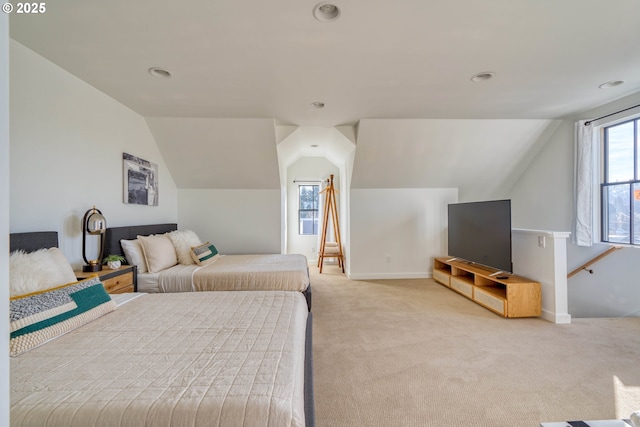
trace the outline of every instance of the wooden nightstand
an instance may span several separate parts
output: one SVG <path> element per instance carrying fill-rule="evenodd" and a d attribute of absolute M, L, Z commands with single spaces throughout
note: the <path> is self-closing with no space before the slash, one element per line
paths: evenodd
<path fill-rule="evenodd" d="M 96 272 L 92 272 L 74 271 L 77 279 L 81 280 L 95 276 L 99 276 L 102 283 L 107 292 L 113 294 L 131 292 L 137 292 L 137 266 L 123 265 L 119 269 L 113 270 L 103 267 L 103 270 Z"/>

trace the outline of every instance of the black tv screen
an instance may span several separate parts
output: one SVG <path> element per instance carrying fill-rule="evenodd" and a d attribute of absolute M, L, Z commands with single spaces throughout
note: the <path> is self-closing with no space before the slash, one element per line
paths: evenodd
<path fill-rule="evenodd" d="M 448 251 L 450 256 L 463 259 L 467 261 L 507 272 L 512 272 L 511 213 L 511 200 L 506 200 L 488 201 L 452 204 L 448 204 Z"/>

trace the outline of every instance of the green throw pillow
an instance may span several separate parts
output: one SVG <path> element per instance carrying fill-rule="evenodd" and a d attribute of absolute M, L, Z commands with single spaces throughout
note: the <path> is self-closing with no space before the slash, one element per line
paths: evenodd
<path fill-rule="evenodd" d="M 218 252 L 214 245 L 209 242 L 207 242 L 201 245 L 191 248 L 191 254 L 196 264 L 201 266 L 206 265 L 214 261 L 217 256 L 218 256 Z"/>
<path fill-rule="evenodd" d="M 83 325 L 103 315 L 116 309 L 116 305 L 104 288 L 98 277 L 60 286 L 47 290 L 16 297 L 10 299 L 10 356 L 16 356 L 30 350 Z"/>

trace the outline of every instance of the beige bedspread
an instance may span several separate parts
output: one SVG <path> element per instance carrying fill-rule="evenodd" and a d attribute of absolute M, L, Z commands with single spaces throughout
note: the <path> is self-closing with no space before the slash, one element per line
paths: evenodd
<path fill-rule="evenodd" d="M 277 290 L 300 291 L 306 290 L 309 284 L 309 278 L 307 260 L 305 256 L 296 254 L 266 254 L 264 255 L 230 255 L 218 257 L 216 261 L 195 271 L 193 277 L 193 286 L 195 291 L 250 290 Z"/>
<path fill-rule="evenodd" d="M 304 426 L 303 382 L 304 378 L 304 342 L 307 307 L 301 292 L 255 292 L 152 294 L 131 300 L 113 312 L 57 339 L 11 360 L 11 426 L 18 426 L 262 426 Z"/>
<path fill-rule="evenodd" d="M 269 254 L 265 255 L 225 255 L 217 257 L 215 262 L 203 267 L 195 265 L 177 265 L 153 274 L 138 274 L 138 292 L 180 292 L 203 291 L 254 291 L 258 290 L 267 291 L 295 291 L 304 292 L 309 286 L 309 268 L 307 264 L 307 256 L 295 254 Z"/>
<path fill-rule="evenodd" d="M 138 292 L 162 292 L 166 293 L 177 292 L 193 292 L 193 273 L 202 267 L 195 265 L 183 265 L 179 264 L 154 274 L 144 274 L 138 276 Z"/>
<path fill-rule="evenodd" d="M 267 254 L 265 255 L 224 255 L 216 258 L 215 262 L 203 267 L 195 265 L 176 265 L 158 273 L 150 274 L 138 274 L 138 292 L 181 292 L 204 291 L 239 290 L 274 290 L 305 291 L 310 283 L 306 256 L 298 254 Z"/>

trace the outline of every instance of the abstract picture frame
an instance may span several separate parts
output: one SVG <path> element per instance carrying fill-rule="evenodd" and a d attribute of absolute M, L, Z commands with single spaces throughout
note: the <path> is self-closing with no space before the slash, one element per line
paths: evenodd
<path fill-rule="evenodd" d="M 123 153 L 123 184 L 124 182 L 123 200 L 125 204 L 132 204 L 154 206 L 158 206 L 159 201 L 158 168 L 157 164 L 151 162 L 127 153 Z"/>

